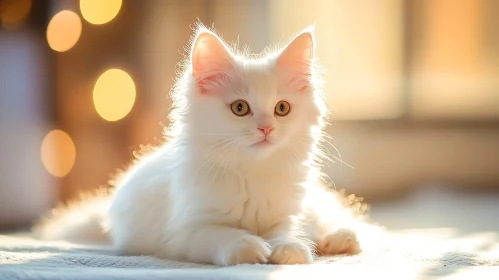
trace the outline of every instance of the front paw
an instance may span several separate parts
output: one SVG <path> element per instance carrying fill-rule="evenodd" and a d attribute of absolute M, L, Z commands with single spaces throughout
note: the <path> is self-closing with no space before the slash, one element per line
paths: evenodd
<path fill-rule="evenodd" d="M 272 253 L 269 259 L 269 262 L 275 264 L 309 264 L 313 262 L 312 254 L 310 250 L 304 243 L 295 241 L 296 242 L 285 242 L 273 244 Z"/>
<path fill-rule="evenodd" d="M 326 234 L 317 245 L 318 252 L 324 255 L 343 254 L 356 254 L 361 251 L 359 243 L 356 234 L 352 231 L 348 229 L 339 229 L 339 230 Z"/>
<path fill-rule="evenodd" d="M 228 266 L 240 264 L 266 264 L 271 253 L 270 246 L 269 244 L 259 237 L 251 235 L 247 235 L 240 238 L 228 244 L 221 263 L 219 264 Z"/>

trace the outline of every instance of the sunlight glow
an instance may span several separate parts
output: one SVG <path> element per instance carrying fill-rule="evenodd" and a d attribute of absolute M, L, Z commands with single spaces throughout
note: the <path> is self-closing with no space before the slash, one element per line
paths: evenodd
<path fill-rule="evenodd" d="M 71 11 L 67 10 L 63 10 L 55 15 L 50 21 L 47 28 L 47 40 L 50 47 L 54 50 L 60 52 L 64 52 L 69 50 L 76 44 L 80 37 L 82 30 L 82 25 L 80 17 L 75 13 Z"/>
<path fill-rule="evenodd" d="M 122 4 L 122 0 L 86 0 L 80 0 L 80 10 L 82 15 L 85 20 L 92 24 L 101 25 L 99 24 L 104 24 L 112 20 L 118 13 L 120 9 Z"/>
<path fill-rule="evenodd" d="M 42 142 L 41 149 L 41 160 L 46 170 L 52 175 L 58 177 L 64 177 L 69 173 L 74 165 L 76 156 L 76 151 L 75 146 L 70 136 L 66 132 L 59 130 L 51 130 L 45 137 Z"/>
<path fill-rule="evenodd" d="M 134 105 L 136 94 L 135 84 L 131 77 L 124 71 L 119 69 L 109 69 L 98 78 L 93 91 L 93 100 L 96 111 L 102 118 L 108 121 L 116 121 L 125 117 L 130 111 Z"/>

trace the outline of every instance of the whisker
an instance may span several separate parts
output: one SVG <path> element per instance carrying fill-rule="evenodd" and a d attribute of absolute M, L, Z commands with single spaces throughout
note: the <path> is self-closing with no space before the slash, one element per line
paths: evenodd
<path fill-rule="evenodd" d="M 222 179 L 225 173 L 227 167 L 230 162 L 232 162 L 232 159 L 234 158 L 229 157 L 233 154 L 237 151 L 238 151 L 241 146 L 236 144 L 236 145 L 233 150 L 231 154 L 230 153 L 227 161 L 225 165 L 222 173 L 220 177 L 220 179 Z"/>
<path fill-rule="evenodd" d="M 231 139 L 227 139 L 220 141 L 217 142 L 211 146 L 206 149 L 209 150 L 210 150 L 216 147 L 217 146 L 222 145 L 220 144 L 226 143 L 232 140 L 232 137 Z"/>
<path fill-rule="evenodd" d="M 298 153 L 298 156 L 299 154 L 301 158 L 302 156 L 302 160 L 305 161 L 308 159 L 308 156 L 303 154 L 296 146 L 292 146 L 294 150 Z"/>
<path fill-rule="evenodd" d="M 322 141 L 330 145 L 335 151 L 338 154 L 339 158 L 339 159 L 337 157 L 333 156 L 334 157 L 340 161 L 343 164 L 344 163 L 340 152 L 339 151 L 336 147 L 336 146 L 331 143 L 330 141 L 325 138 L 323 138 Z M 348 164 L 345 165 L 349 166 Z M 332 139 L 331 137 L 330 139 Z"/>
<path fill-rule="evenodd" d="M 237 140 L 239 138 L 235 138 L 233 139 L 229 139 L 229 141 L 222 141 L 225 142 L 229 142 L 224 144 L 220 147 L 219 147 L 212 152 L 207 155 L 208 157 L 198 169 L 197 169 L 196 173 L 198 173 L 203 166 L 213 158 L 215 157 L 217 153 L 218 153 L 223 149 L 229 145 L 233 142 Z"/>
<path fill-rule="evenodd" d="M 349 164 L 342 159 L 340 153 L 340 157 L 333 155 L 335 154 L 330 153 L 328 149 L 323 146 L 319 144 L 318 143 L 318 148 L 323 148 L 319 151 L 322 153 L 317 155 L 320 156 L 324 158 L 326 160 L 335 163 L 336 161 L 343 165 L 343 164 L 350 168 L 354 169 L 354 167 Z M 335 159 L 337 161 L 332 160 L 329 156 Z M 298 144 L 305 144 L 303 143 L 299 143 L 301 142 L 297 141 Z M 328 144 L 332 145 L 331 143 Z"/>
<path fill-rule="evenodd" d="M 211 171 L 216 164 L 217 164 L 218 160 L 214 160 L 212 163 L 212 164 L 209 169 L 205 174 L 202 179 L 202 183 L 204 183 L 205 178 L 211 173 Z M 223 150 L 225 151 L 230 148 L 230 146 L 235 140 L 231 141 L 231 142 L 224 146 Z M 224 151 L 219 151 L 217 154 L 218 154 Z M 209 161 L 209 160 L 210 159 L 206 160 Z M 212 181 L 213 183 L 213 178 Z"/>
<path fill-rule="evenodd" d="M 288 147 L 285 147 L 285 150 L 289 158 L 289 160 L 287 163 L 288 164 L 288 168 L 291 170 L 292 168 L 291 163 L 289 161 L 292 161 L 292 156 Z"/>
<path fill-rule="evenodd" d="M 291 153 L 294 155 L 299 162 L 303 161 L 304 160 L 299 158 L 300 154 L 297 154 L 296 148 L 292 147 L 294 149 L 290 149 Z"/>
<path fill-rule="evenodd" d="M 216 173 L 215 173 L 213 178 L 212 181 L 214 181 L 218 173 L 220 168 L 225 160 L 223 159 L 225 158 L 223 158 L 226 153 L 229 152 L 228 156 L 229 154 L 230 156 L 231 147 L 233 151 L 233 147 L 229 146 L 230 147 L 226 149 L 220 157 L 222 159 L 222 163 L 221 161 L 219 165 L 218 163 L 218 169 L 217 167 Z M 230 160 L 230 157 L 229 158 Z"/>

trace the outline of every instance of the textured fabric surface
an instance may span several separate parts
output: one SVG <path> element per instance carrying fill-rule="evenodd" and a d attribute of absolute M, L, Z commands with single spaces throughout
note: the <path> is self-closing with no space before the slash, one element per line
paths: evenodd
<path fill-rule="evenodd" d="M 341 256 L 322 258 L 312 265 L 292 266 L 258 265 L 245 265 L 223 268 L 164 260 L 143 256 L 116 256 L 109 247 L 72 244 L 64 242 L 48 242 L 35 240 L 25 235 L 0 235 L 0 279 L 337 279 L 341 278 L 356 279 L 431 279 L 435 278 L 448 279 L 499 279 L 499 244 L 496 233 L 487 232 L 464 236 L 458 236 L 450 229 L 432 229 L 430 230 L 410 230 L 402 232 L 390 232 L 389 247 L 380 251 L 366 252 L 356 256 Z"/>

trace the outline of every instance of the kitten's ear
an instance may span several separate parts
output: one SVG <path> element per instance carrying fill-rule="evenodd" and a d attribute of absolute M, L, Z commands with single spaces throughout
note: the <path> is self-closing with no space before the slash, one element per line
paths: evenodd
<path fill-rule="evenodd" d="M 314 56 L 314 38 L 312 30 L 308 30 L 301 33 L 292 40 L 282 51 L 277 59 L 276 63 L 277 67 L 286 71 L 292 75 L 292 79 L 291 83 L 293 83 L 300 89 L 305 88 L 308 84 L 311 73 Z"/>
<path fill-rule="evenodd" d="M 279 56 L 277 61 L 277 65 L 281 67 L 290 67 L 294 69 L 309 68 L 313 60 L 314 56 L 314 39 L 312 31 L 304 31 L 293 39 L 283 50 Z"/>
<path fill-rule="evenodd" d="M 203 79 L 207 76 L 211 76 L 211 74 L 224 73 L 231 69 L 232 65 L 232 55 L 223 42 L 214 34 L 208 31 L 202 31 L 195 39 L 191 52 L 191 56 L 192 76 L 198 80 Z"/>

